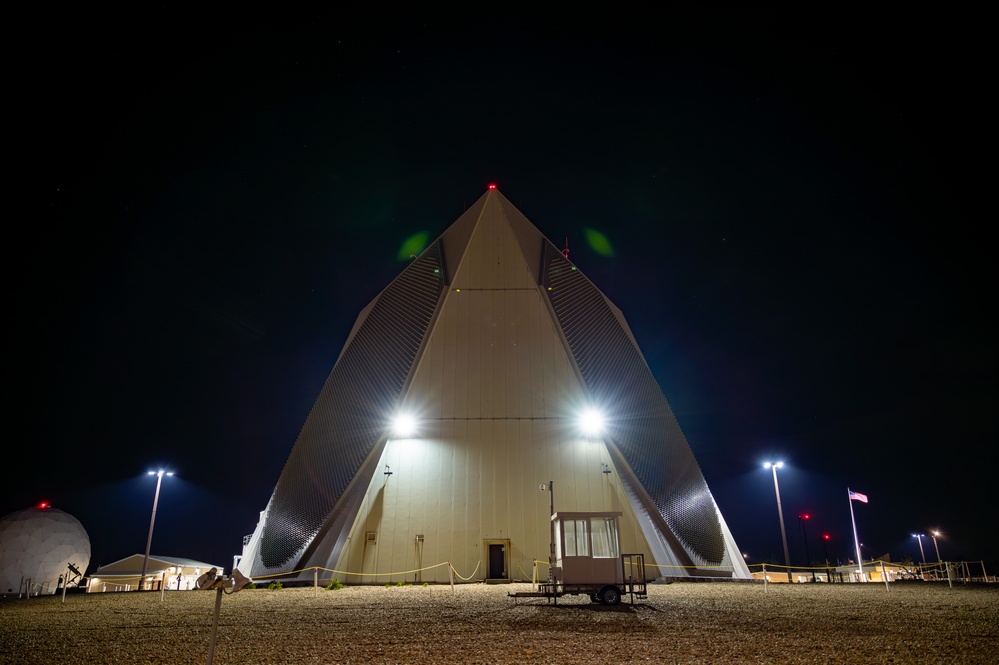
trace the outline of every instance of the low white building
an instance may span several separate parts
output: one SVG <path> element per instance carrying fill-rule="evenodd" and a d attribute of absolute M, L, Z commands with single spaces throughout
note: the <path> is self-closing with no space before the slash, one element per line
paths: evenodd
<path fill-rule="evenodd" d="M 141 587 L 146 590 L 159 590 L 164 587 L 168 590 L 194 590 L 197 577 L 215 567 L 221 575 L 225 572 L 222 566 L 184 558 L 150 555 L 146 567 L 146 573 Z M 100 567 L 88 578 L 87 593 L 102 592 L 129 591 L 136 590 L 142 573 L 144 555 L 136 554 Z"/>

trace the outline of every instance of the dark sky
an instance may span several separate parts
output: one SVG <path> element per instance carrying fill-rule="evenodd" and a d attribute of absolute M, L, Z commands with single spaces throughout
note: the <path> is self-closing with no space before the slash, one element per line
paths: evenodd
<path fill-rule="evenodd" d="M 786 461 L 780 480 L 792 560 L 805 561 L 798 512 L 812 513 L 807 532 L 812 559 L 821 558 L 820 533 L 830 533 L 829 556 L 852 556 L 847 486 L 870 496 L 869 505 L 854 504 L 865 556 L 919 557 L 914 533 L 940 528 L 943 558 L 996 561 L 996 375 L 995 272 L 986 193 L 993 190 L 992 48 L 977 33 L 975 17 L 719 15 L 696 21 L 640 16 L 576 16 L 555 22 L 500 16 L 442 22 L 424 18 L 364 23 L 173 16 L 166 9 L 123 27 L 122 16 L 30 17 L 16 28 L 20 55 L 7 84 L 8 144 L 7 284 L 11 302 L 6 349 L 6 461 L 0 515 L 46 500 L 82 520 L 93 544 L 92 568 L 144 550 L 155 481 L 144 473 L 164 464 L 178 474 L 164 481 L 152 552 L 230 564 L 270 496 L 292 444 L 359 311 L 404 268 L 397 254 L 405 238 L 422 230 L 435 238 L 493 183 L 553 242 L 568 241 L 575 264 L 622 310 L 683 429 L 740 547 L 752 561 L 783 559 L 768 458 Z M 600 255 L 585 241 L 587 227 L 607 236 L 614 256 Z"/>

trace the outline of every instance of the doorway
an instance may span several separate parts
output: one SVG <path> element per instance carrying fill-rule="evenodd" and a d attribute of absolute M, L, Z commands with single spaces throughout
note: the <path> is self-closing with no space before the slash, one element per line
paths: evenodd
<path fill-rule="evenodd" d="M 487 540 L 485 544 L 487 552 L 487 580 L 509 580 L 509 562 L 510 540 Z"/>

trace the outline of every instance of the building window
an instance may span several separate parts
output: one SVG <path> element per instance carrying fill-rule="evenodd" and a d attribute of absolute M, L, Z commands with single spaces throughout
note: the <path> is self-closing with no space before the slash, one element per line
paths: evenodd
<path fill-rule="evenodd" d="M 594 518 L 592 522 L 593 554 L 594 558 L 615 558 L 619 557 L 618 546 L 617 524 L 615 519 L 611 518 Z"/>
<path fill-rule="evenodd" d="M 563 524 L 566 556 L 589 556 L 588 520 L 565 520 Z"/>

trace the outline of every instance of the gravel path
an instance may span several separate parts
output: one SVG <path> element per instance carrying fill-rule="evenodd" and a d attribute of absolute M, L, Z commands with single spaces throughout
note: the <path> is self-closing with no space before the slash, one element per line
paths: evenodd
<path fill-rule="evenodd" d="M 529 584 L 490 585 L 379 587 L 350 587 L 335 591 L 306 589 L 250 590 L 223 596 L 215 664 L 310 663 L 488 663 L 492 664 L 537 663 L 994 663 L 999 649 L 999 586 L 948 586 L 923 583 L 895 584 L 888 593 L 882 585 L 769 585 L 722 583 L 679 583 L 650 586 L 649 599 L 612 607 L 591 604 L 585 597 L 564 597 L 555 607 L 543 599 L 512 599 L 507 592 L 531 590 Z M 160 593 L 70 594 L 63 605 L 59 596 L 0 600 L 0 663 L 27 665 L 38 663 L 206 663 L 216 592 L 193 591 Z"/>

